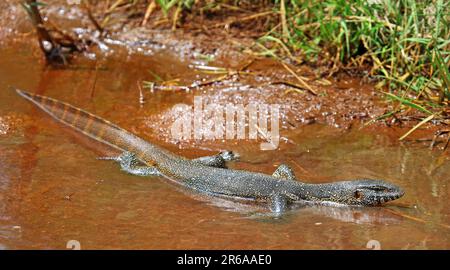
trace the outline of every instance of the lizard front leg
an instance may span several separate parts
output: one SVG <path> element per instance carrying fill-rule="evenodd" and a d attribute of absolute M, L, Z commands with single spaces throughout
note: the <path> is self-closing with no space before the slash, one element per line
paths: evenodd
<path fill-rule="evenodd" d="M 203 165 L 214 167 L 222 168 L 226 168 L 226 161 L 238 160 L 239 156 L 239 155 L 230 151 L 223 151 L 219 153 L 219 154 L 211 156 L 207 156 L 194 159 L 192 161 L 197 162 Z"/>
<path fill-rule="evenodd" d="M 108 160 L 112 160 L 117 161 L 120 165 L 122 170 L 128 173 L 133 175 L 144 176 L 157 176 L 161 175 L 159 171 L 158 171 L 156 167 L 139 165 L 137 165 L 141 162 L 137 159 L 135 154 L 130 152 L 123 152 L 122 154 L 116 157 L 101 157 L 97 159 Z"/>

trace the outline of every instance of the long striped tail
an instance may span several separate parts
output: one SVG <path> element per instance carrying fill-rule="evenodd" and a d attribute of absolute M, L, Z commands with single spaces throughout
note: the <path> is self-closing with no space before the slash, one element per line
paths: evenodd
<path fill-rule="evenodd" d="M 16 92 L 21 96 L 30 101 L 58 121 L 77 130 L 94 139 L 101 142 L 123 151 L 129 151 L 135 153 L 140 160 L 148 164 L 153 164 L 158 163 L 159 158 L 167 158 L 168 152 L 151 144 L 129 132 L 108 121 L 83 110 L 66 103 L 57 100 L 49 97 L 39 95 L 16 89 Z"/>

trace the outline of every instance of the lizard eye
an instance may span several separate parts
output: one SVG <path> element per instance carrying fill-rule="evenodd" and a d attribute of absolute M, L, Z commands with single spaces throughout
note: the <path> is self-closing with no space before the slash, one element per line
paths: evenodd
<path fill-rule="evenodd" d="M 354 193 L 354 197 L 357 199 L 361 199 L 363 197 L 363 193 L 359 190 L 356 190 Z"/>

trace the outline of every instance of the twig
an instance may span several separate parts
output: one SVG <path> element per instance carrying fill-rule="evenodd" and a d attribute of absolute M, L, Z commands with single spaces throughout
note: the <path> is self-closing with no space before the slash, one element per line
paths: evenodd
<path fill-rule="evenodd" d="M 89 19 L 97 30 L 98 31 L 99 31 L 101 35 L 104 31 L 104 28 L 100 25 L 93 15 L 90 8 L 90 4 L 88 0 L 87 3 L 83 2 L 83 6 L 87 13 Z"/>
<path fill-rule="evenodd" d="M 52 64 L 62 64 L 66 65 L 67 61 L 65 56 L 62 51 L 61 48 L 63 44 L 57 41 L 51 36 L 49 32 L 46 28 L 38 7 L 38 4 L 36 0 L 27 0 L 24 2 L 22 2 L 22 5 L 27 12 L 37 33 L 39 45 L 46 58 L 47 61 Z M 75 44 L 71 44 L 74 46 L 64 46 L 67 47 L 71 47 L 71 49 L 76 49 Z"/>
<path fill-rule="evenodd" d="M 445 151 L 448 147 L 450 143 L 450 132 L 447 137 L 447 140 L 445 145 L 444 146 L 443 151 Z"/>
<path fill-rule="evenodd" d="M 429 147 L 431 151 L 432 150 L 436 144 L 438 137 L 444 134 L 448 134 L 448 137 L 446 143 L 444 147 L 444 151 L 445 151 L 449 143 L 450 139 L 450 130 L 438 130 L 433 137 L 433 139 L 432 139 Z"/>

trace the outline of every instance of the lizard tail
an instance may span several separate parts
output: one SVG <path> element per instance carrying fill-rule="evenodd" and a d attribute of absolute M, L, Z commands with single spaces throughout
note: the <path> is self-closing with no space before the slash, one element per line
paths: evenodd
<path fill-rule="evenodd" d="M 131 133 L 104 119 L 94 115 L 81 109 L 49 97 L 33 94 L 22 90 L 16 89 L 16 91 L 19 95 L 33 103 L 38 107 L 60 122 L 75 129 L 96 140 L 104 143 L 122 151 L 129 151 L 135 153 L 141 161 L 145 162 L 149 161 L 142 149 L 156 148 L 157 147 L 145 141 Z"/>

